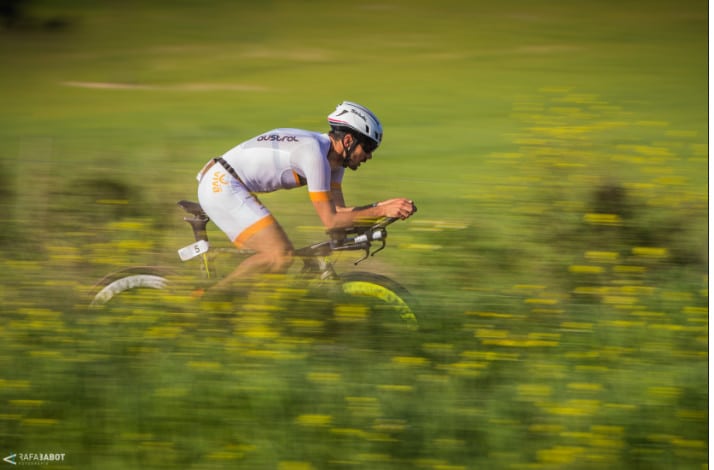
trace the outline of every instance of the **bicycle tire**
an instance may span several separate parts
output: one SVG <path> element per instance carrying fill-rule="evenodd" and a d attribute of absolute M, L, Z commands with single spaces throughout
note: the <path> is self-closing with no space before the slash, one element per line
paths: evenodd
<path fill-rule="evenodd" d="M 120 294 L 127 291 L 135 289 L 155 289 L 159 290 L 168 288 L 169 281 L 164 275 L 164 271 L 157 268 L 143 267 L 141 268 L 131 268 L 113 273 L 107 276 L 103 279 L 95 286 L 94 293 L 91 297 L 90 308 L 98 308 L 104 306 Z"/>
<path fill-rule="evenodd" d="M 411 328 L 416 328 L 418 324 L 416 313 L 417 302 L 411 293 L 402 285 L 386 276 L 373 273 L 356 271 L 343 274 L 340 277 L 342 292 L 350 297 L 365 298 L 376 302 L 386 308 L 389 312 L 397 315 L 402 323 Z"/>

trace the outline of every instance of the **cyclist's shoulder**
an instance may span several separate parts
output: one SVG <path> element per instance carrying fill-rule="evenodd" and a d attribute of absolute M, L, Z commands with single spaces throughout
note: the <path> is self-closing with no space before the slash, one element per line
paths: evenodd
<path fill-rule="evenodd" d="M 249 153 L 253 151 L 261 152 L 268 151 L 273 152 L 278 151 L 283 155 L 288 157 L 292 164 L 299 167 L 307 165 L 318 165 L 325 161 L 331 144 L 327 134 L 295 128 L 275 128 L 258 135 L 238 146 L 242 151 Z"/>
<path fill-rule="evenodd" d="M 272 131 L 271 135 L 276 137 L 268 137 L 280 143 L 280 147 L 290 151 L 294 157 L 303 157 L 309 159 L 318 159 L 322 160 L 328 153 L 330 146 L 330 142 L 329 137 L 325 134 L 306 130 L 287 128 L 280 128 Z"/>

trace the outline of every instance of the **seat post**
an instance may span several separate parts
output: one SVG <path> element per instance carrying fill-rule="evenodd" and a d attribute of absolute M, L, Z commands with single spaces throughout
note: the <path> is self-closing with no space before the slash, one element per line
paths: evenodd
<path fill-rule="evenodd" d="M 177 204 L 188 213 L 192 215 L 189 217 L 185 217 L 182 219 L 191 225 L 195 241 L 204 241 L 208 242 L 208 237 L 206 228 L 210 219 L 204 212 L 199 203 L 184 200 L 180 200 Z M 216 273 L 215 269 L 210 262 L 206 252 L 201 256 L 202 264 L 202 272 L 206 278 L 211 279 L 216 277 Z"/>

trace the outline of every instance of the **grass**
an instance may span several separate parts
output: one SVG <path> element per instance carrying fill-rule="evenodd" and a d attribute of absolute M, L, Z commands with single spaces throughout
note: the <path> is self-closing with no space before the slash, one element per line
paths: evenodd
<path fill-rule="evenodd" d="M 1 31 L 0 188 L 6 207 L 0 263 L 4 320 L 0 326 L 0 452 L 66 452 L 63 468 L 474 468 L 704 468 L 708 457 L 708 362 L 707 117 L 706 6 L 705 2 L 523 2 L 393 2 L 342 6 L 326 2 L 128 2 L 118 5 L 74 0 L 34 1 L 20 27 Z M 362 318 L 363 306 L 316 297 L 287 278 L 262 284 L 238 305 L 210 309 L 179 293 L 141 293 L 106 311 L 87 312 L 83 296 L 94 281 L 113 269 L 136 264 L 176 264 L 175 250 L 191 241 L 173 201 L 195 195 L 194 175 L 206 160 L 257 133 L 280 125 L 325 130 L 324 116 L 343 98 L 366 103 L 384 120 L 386 143 L 371 162 L 344 181 L 347 200 L 358 204 L 403 194 L 417 201 L 419 213 L 390 231 L 389 248 L 360 267 L 393 276 L 422 300 L 421 331 L 412 335 L 376 334 Z M 263 197 L 298 245 L 324 237 L 306 196 L 296 189 Z M 217 245 L 228 246 L 214 228 L 209 236 Z"/>

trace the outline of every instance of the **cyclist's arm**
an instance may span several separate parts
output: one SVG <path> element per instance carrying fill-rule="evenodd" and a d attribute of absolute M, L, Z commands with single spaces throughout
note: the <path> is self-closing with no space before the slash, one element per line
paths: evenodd
<path fill-rule="evenodd" d="M 346 206 L 341 188 L 341 185 L 334 185 L 331 190 L 331 197 L 337 212 L 356 212 L 359 218 L 392 217 L 406 218 L 413 214 L 416 210 L 413 201 L 403 198 L 397 198 L 376 202 L 372 204 L 361 206 Z"/>
<path fill-rule="evenodd" d="M 325 196 L 311 195 L 312 202 L 322 222 L 328 229 L 349 227 L 362 219 L 372 219 L 382 217 L 398 217 L 406 220 L 416 209 L 412 201 L 404 198 L 395 198 L 364 206 L 356 207 L 346 207 L 341 189 L 333 187 L 330 193 L 317 193 Z"/>
<path fill-rule="evenodd" d="M 381 217 L 379 216 L 371 215 L 363 213 L 363 211 L 379 204 L 375 203 L 369 205 L 354 207 L 347 207 L 345 203 L 344 196 L 341 187 L 341 185 L 337 184 L 332 186 L 330 195 L 333 202 L 335 206 L 336 212 L 360 212 L 360 218 L 368 218 Z"/>
<path fill-rule="evenodd" d="M 332 201 L 313 201 L 313 205 L 324 226 L 328 229 L 343 228 L 354 226 L 355 222 L 361 219 L 376 218 L 382 217 L 380 208 L 371 206 L 367 209 L 355 211 L 344 208 L 338 209 Z"/>
<path fill-rule="evenodd" d="M 351 211 L 353 209 L 346 206 L 343 193 L 341 188 L 341 184 L 332 184 L 331 189 L 331 198 L 335 206 L 336 211 L 339 212 Z"/>

